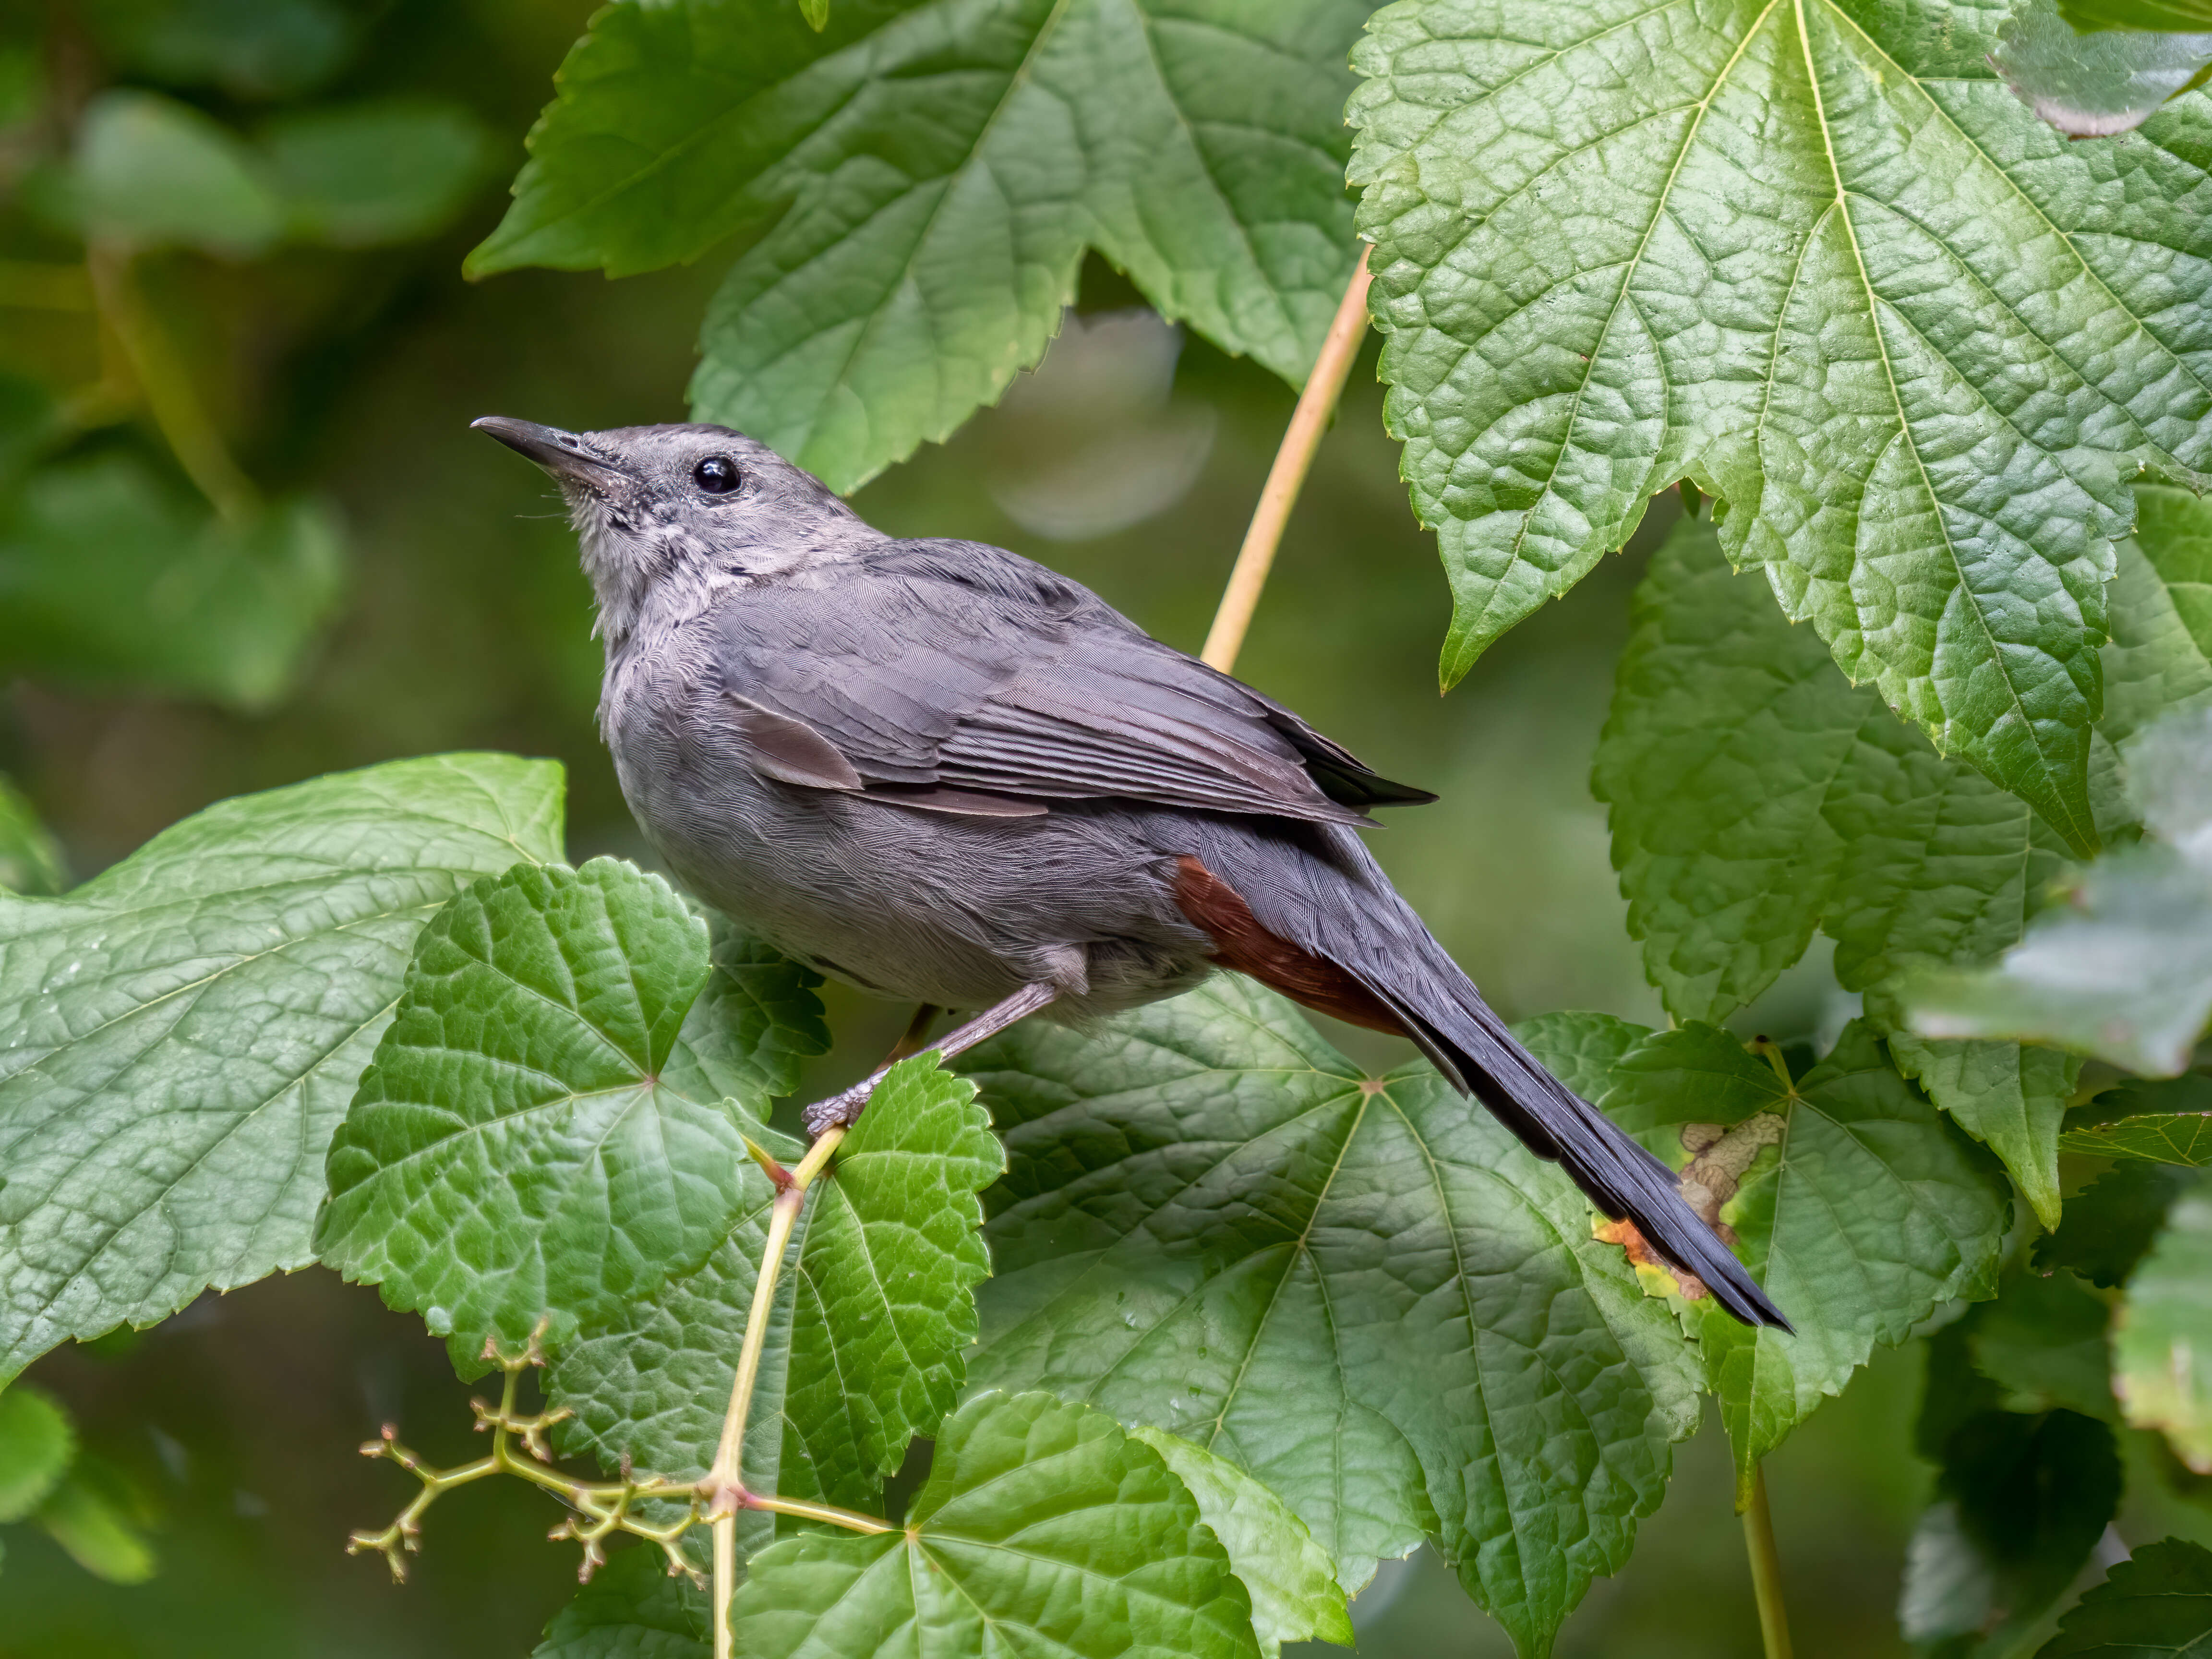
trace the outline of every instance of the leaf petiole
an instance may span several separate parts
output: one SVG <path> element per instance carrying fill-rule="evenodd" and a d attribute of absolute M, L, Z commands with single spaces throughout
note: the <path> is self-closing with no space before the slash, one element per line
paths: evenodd
<path fill-rule="evenodd" d="M 1761 1632 L 1765 1659 L 1791 1659 L 1792 1649 L 1782 1589 L 1779 1559 L 1773 1533 L 1762 1467 L 1753 1466 L 1751 1503 L 1743 1513 L 1742 1521 Z"/>
<path fill-rule="evenodd" d="M 742 1484 L 742 1451 L 750 1401 L 756 1385 L 782 1261 L 810 1186 L 826 1166 L 847 1132 L 835 1126 L 819 1136 L 780 1188 L 773 1206 L 728 1407 L 713 1464 L 698 1486 L 712 1529 L 714 1659 L 729 1659 L 733 1650 L 728 1611 L 736 1577 L 735 1515 L 740 1508 L 778 1509 L 786 1500 L 760 1498 L 745 1492 Z"/>

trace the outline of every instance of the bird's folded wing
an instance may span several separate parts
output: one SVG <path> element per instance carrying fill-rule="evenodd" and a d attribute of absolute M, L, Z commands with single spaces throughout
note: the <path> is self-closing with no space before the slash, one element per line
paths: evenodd
<path fill-rule="evenodd" d="M 866 793 L 896 800 L 918 785 L 1024 799 L 1124 799 L 1189 808 L 1363 823 L 1360 804 L 1427 797 L 1376 778 L 1344 751 L 1250 690 L 1146 635 L 1085 590 L 1000 550 L 979 549 L 964 559 L 918 559 L 804 587 L 757 589 L 721 611 L 719 659 L 735 726 L 764 714 L 805 727 L 846 760 Z M 844 787 L 834 765 L 818 765 L 823 787 Z"/>

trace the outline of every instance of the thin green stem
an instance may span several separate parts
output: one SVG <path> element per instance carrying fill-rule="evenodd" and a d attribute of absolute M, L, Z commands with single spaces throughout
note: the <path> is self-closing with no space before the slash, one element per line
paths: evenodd
<path fill-rule="evenodd" d="M 1786 1093 L 1794 1091 L 1795 1084 L 1780 1047 L 1767 1037 L 1762 1036 L 1754 1038 L 1747 1046 L 1750 1051 L 1765 1059 L 1781 1083 Z"/>
<path fill-rule="evenodd" d="M 845 1135 L 843 1127 L 833 1127 L 817 1139 L 775 1200 L 722 1431 L 710 1469 L 698 1489 L 705 1499 L 712 1533 L 714 1659 L 732 1659 L 734 1646 L 728 1610 L 736 1576 L 735 1525 L 738 1510 L 747 1506 L 749 1496 L 742 1485 L 743 1443 L 782 1261 L 810 1186 L 825 1166 Z"/>
<path fill-rule="evenodd" d="M 1751 1503 L 1743 1513 L 1742 1521 L 1765 1659 L 1791 1659 L 1792 1650 L 1783 1593 L 1779 1559 L 1773 1533 L 1763 1468 L 1754 1465 Z"/>
<path fill-rule="evenodd" d="M 741 1500 L 745 1509 L 823 1522 L 862 1534 L 877 1534 L 901 1530 L 884 1520 L 834 1506 L 747 1492 Z"/>

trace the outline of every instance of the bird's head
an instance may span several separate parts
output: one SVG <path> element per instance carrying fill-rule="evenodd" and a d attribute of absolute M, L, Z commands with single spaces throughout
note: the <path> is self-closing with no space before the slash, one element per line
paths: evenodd
<path fill-rule="evenodd" d="M 578 534 L 583 565 L 598 596 L 602 626 L 615 638 L 626 635 L 653 599 L 702 604 L 714 588 L 736 581 L 779 575 L 843 558 L 881 537 L 817 479 L 757 441 L 727 428 L 702 424 L 670 424 L 574 433 L 509 417 L 488 416 L 471 423 L 543 467 L 561 486 Z"/>

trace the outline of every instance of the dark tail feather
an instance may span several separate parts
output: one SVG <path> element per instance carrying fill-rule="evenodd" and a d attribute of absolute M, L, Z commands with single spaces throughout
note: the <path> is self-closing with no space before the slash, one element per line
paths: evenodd
<path fill-rule="evenodd" d="M 1370 985 L 1397 1010 L 1409 1036 L 1462 1091 L 1478 1099 L 1539 1156 L 1555 1161 L 1607 1218 L 1632 1221 L 1650 1247 L 1678 1269 L 1695 1275 L 1729 1313 L 1747 1325 L 1793 1328 L 1729 1249 L 1681 1197 L 1674 1173 L 1594 1107 L 1570 1091 L 1517 1042 L 1455 965 L 1450 965 L 1455 984 L 1428 986 L 1419 1006 L 1382 985 Z"/>
<path fill-rule="evenodd" d="M 1741 1262 L 1680 1196 L 1674 1171 L 1554 1078 L 1511 1036 L 1472 983 L 1391 886 L 1355 832 L 1338 826 L 1297 824 L 1262 830 L 1249 822 L 1214 820 L 1200 828 L 1205 866 L 1224 878 L 1267 932 L 1343 969 L 1386 1006 L 1403 1030 L 1462 1091 L 1476 1098 L 1540 1157 L 1556 1161 L 1607 1217 L 1631 1221 L 1657 1255 L 1700 1280 L 1724 1309 L 1747 1325 L 1792 1328 Z M 1305 1001 L 1297 985 L 1278 987 Z"/>

